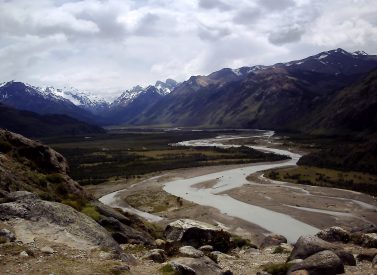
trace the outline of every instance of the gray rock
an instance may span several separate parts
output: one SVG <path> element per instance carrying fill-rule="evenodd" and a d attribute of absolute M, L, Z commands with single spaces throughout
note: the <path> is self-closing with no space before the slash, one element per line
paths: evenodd
<path fill-rule="evenodd" d="M 205 253 L 208 253 L 213 251 L 214 250 L 213 246 L 209 245 L 205 245 L 203 246 L 202 246 L 198 249 L 201 251 Z"/>
<path fill-rule="evenodd" d="M 300 259 L 304 259 L 318 252 L 325 250 L 337 250 L 341 249 L 341 247 L 331 243 L 325 241 L 317 237 L 313 236 L 301 236 L 297 241 L 294 246 L 293 250 L 290 255 L 288 261 L 293 260 L 298 258 Z"/>
<path fill-rule="evenodd" d="M 229 232 L 227 232 L 220 228 L 209 224 L 197 221 L 186 219 L 181 219 L 176 221 L 169 224 L 166 228 L 164 233 L 167 240 L 173 242 L 178 242 L 184 245 L 189 245 L 198 248 L 204 245 L 212 245 L 216 250 L 223 251 L 228 251 L 231 247 L 231 236 Z"/>
<path fill-rule="evenodd" d="M 376 269 L 377 269 L 377 254 L 372 261 L 372 267 Z"/>
<path fill-rule="evenodd" d="M 114 217 L 104 217 L 100 219 L 99 224 L 106 228 L 112 233 L 112 237 L 120 244 L 130 243 L 139 244 L 151 245 L 154 243 L 153 239 L 149 233 L 135 229 L 129 226 L 122 223 Z"/>
<path fill-rule="evenodd" d="M 341 242 L 345 243 L 349 242 L 351 238 L 351 234 L 347 231 L 340 227 L 335 226 L 333 227 L 332 227 L 322 230 L 316 234 L 316 236 L 328 242 Z"/>
<path fill-rule="evenodd" d="M 41 248 L 40 251 L 45 254 L 53 254 L 55 252 L 52 248 L 48 246 L 45 246 Z"/>
<path fill-rule="evenodd" d="M 209 258 L 204 256 L 204 257 L 199 258 L 195 258 L 181 257 L 173 260 L 169 262 L 174 270 L 179 274 L 186 275 L 186 274 L 209 275 L 220 275 L 224 274 L 220 267 L 214 262 Z"/>
<path fill-rule="evenodd" d="M 325 250 L 329 250 L 333 252 L 342 260 L 343 264 L 349 265 L 353 266 L 357 264 L 353 254 L 343 250 L 342 247 L 336 244 L 327 242 L 315 236 L 302 236 L 296 243 L 288 259 L 288 261 L 295 259 L 304 259 L 314 254 Z"/>
<path fill-rule="evenodd" d="M 235 259 L 233 258 L 235 257 L 226 254 L 219 251 L 213 251 L 209 253 L 208 256 L 210 258 L 217 263 L 218 263 L 221 258 Z"/>
<path fill-rule="evenodd" d="M 0 232 L 0 237 L 2 237 L 6 239 L 8 243 L 9 242 L 14 242 L 16 240 L 16 236 L 10 231 L 6 229 L 1 229 Z"/>
<path fill-rule="evenodd" d="M 26 200 L 30 199 L 32 200 L 39 199 L 38 195 L 35 194 L 27 191 L 16 191 L 7 194 L 7 200 L 10 201 Z"/>
<path fill-rule="evenodd" d="M 296 259 L 292 260 L 286 263 L 292 265 L 293 265 L 303 262 L 303 259 Z"/>
<path fill-rule="evenodd" d="M 33 197 L 29 197 L 25 201 L 24 199 L 0 204 L 0 216 L 2 220 L 18 220 L 22 219 L 33 223 L 35 227 L 39 227 L 41 231 L 46 230 L 55 226 L 61 230 L 62 238 L 64 239 L 68 233 L 72 236 L 88 243 L 88 245 L 104 247 L 120 251 L 120 247 L 113 239 L 106 230 L 89 217 L 84 214 L 77 211 L 71 207 L 60 203 L 41 200 Z"/>
<path fill-rule="evenodd" d="M 24 258 L 29 257 L 28 253 L 25 251 L 21 251 L 23 252 L 20 252 L 19 256 Z"/>
<path fill-rule="evenodd" d="M 160 249 L 151 249 L 144 257 L 143 255 L 143 259 L 146 259 L 151 260 L 155 262 L 162 263 L 166 261 L 167 260 L 167 256 L 164 250 Z"/>
<path fill-rule="evenodd" d="M 261 248 L 261 249 L 273 246 L 275 246 L 279 245 L 283 243 L 287 243 L 287 239 L 284 236 L 280 235 L 273 234 L 266 236 L 263 240 L 260 246 Z"/>
<path fill-rule="evenodd" d="M 361 245 L 365 247 L 372 248 L 377 248 L 377 233 L 368 233 L 366 234 L 362 234 L 361 239 Z"/>
<path fill-rule="evenodd" d="M 359 253 L 356 258 L 357 258 L 358 261 L 369 261 L 371 262 L 377 254 L 377 249 L 375 248 L 369 248 L 371 249 L 366 249 Z"/>
<path fill-rule="evenodd" d="M 199 258 L 204 256 L 204 253 L 202 251 L 198 250 L 191 246 L 184 246 L 179 248 L 179 252 L 182 257 L 186 257 Z"/>
<path fill-rule="evenodd" d="M 345 272 L 343 264 L 341 260 L 336 254 L 329 250 L 325 250 L 317 253 L 307 258 L 302 262 L 297 264 L 290 268 L 288 273 L 300 270 L 306 270 L 311 275 L 324 275 L 322 274 L 330 275 L 341 274 Z"/>
<path fill-rule="evenodd" d="M 353 254 L 344 250 L 338 249 L 333 251 L 341 260 L 344 265 L 352 266 L 356 266 L 356 260 Z"/>

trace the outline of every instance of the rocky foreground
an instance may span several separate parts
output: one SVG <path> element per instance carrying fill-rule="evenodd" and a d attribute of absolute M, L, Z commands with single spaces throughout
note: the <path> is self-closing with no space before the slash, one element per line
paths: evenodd
<path fill-rule="evenodd" d="M 165 228 L 160 228 L 122 210 L 110 208 L 97 201 L 68 176 L 68 166 L 63 156 L 46 146 L 10 132 L 0 130 L 0 274 L 200 274 L 206 275 L 217 274 L 357 274 L 377 274 L 377 227 L 357 228 L 350 232 L 338 227 L 334 227 L 321 231 L 315 236 L 301 236 L 294 245 L 287 244 L 286 238 L 278 235 L 269 235 L 259 244 L 253 244 L 218 227 L 194 220 L 183 219 L 172 222 Z"/>

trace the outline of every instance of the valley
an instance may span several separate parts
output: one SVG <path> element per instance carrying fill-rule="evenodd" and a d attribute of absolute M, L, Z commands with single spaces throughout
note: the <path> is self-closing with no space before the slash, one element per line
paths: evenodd
<path fill-rule="evenodd" d="M 248 164 L 189 168 L 157 173 L 150 176 L 146 175 L 143 180 L 134 181 L 130 184 L 123 180 L 108 182 L 109 189 L 105 188 L 100 185 L 87 187 L 92 191 L 97 191 L 97 196 L 103 196 L 100 200 L 108 205 L 125 209 L 140 215 L 150 220 L 165 225 L 179 217 L 193 218 L 223 226 L 235 234 L 239 234 L 255 243 L 260 243 L 266 233 L 271 232 L 284 235 L 293 242 L 302 234 L 315 233 L 320 229 L 335 225 L 350 229 L 354 227 L 376 224 L 377 201 L 372 197 L 361 193 L 323 187 L 316 187 L 305 184 L 294 185 L 280 181 L 272 181 L 263 176 L 263 171 L 279 167 L 294 166 L 299 158 L 298 154 L 274 148 L 282 146 L 279 137 L 273 139 L 268 132 L 255 132 L 251 134 L 246 132 L 209 138 L 186 141 L 178 143 L 189 147 L 215 146 L 228 148 L 238 146 L 236 141 L 245 146 L 245 140 L 253 141 L 251 147 L 260 150 L 289 155 L 292 159 L 269 164 Z M 106 190 L 120 190 L 109 197 L 105 195 Z M 337 186 L 335 181 L 333 187 L 341 187 L 342 180 Z M 143 214 L 147 212 L 153 216 Z"/>

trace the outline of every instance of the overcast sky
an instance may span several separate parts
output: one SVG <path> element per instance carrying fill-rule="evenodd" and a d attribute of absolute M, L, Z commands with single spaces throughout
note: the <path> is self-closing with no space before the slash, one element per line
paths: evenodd
<path fill-rule="evenodd" d="M 107 97 L 113 96 L 120 89 L 128 88 L 137 84 L 145 85 L 169 78 L 181 81 L 192 75 L 207 74 L 224 67 L 236 68 L 247 65 L 268 64 L 302 58 L 322 51 L 340 47 L 348 51 L 363 50 L 371 54 L 377 54 L 377 0 L 371 0 L 132 0 L 0 0 L 0 81 L 18 80 L 38 85 L 72 86 L 93 91 Z"/>

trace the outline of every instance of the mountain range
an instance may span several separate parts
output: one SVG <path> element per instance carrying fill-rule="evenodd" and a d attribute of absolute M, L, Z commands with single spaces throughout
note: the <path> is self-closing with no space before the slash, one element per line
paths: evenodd
<path fill-rule="evenodd" d="M 317 54 L 303 59 L 266 66 L 260 65 L 235 69 L 225 68 L 205 76 L 193 76 L 180 84 L 170 78 L 164 82 L 158 81 L 154 84 L 144 88 L 140 86 L 122 92 L 120 96 L 110 103 L 89 93 L 79 91 L 73 88 L 34 87 L 24 83 L 11 81 L 0 85 L 0 103 L 13 108 L 31 111 L 42 115 L 51 114 L 66 115 L 85 122 L 103 125 L 118 124 L 136 126 L 171 126 L 233 128 L 254 128 L 302 131 L 313 133 L 336 133 L 340 128 L 343 133 L 351 131 L 372 131 L 369 117 L 374 117 L 376 109 L 374 103 L 377 96 L 372 87 L 367 93 L 368 87 L 376 86 L 375 71 L 377 64 L 377 56 L 360 51 L 351 53 L 341 49 L 336 49 Z M 360 117 L 364 118 L 362 125 L 357 122 Z"/>

